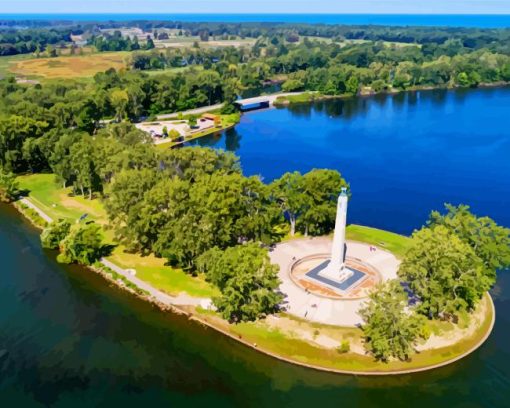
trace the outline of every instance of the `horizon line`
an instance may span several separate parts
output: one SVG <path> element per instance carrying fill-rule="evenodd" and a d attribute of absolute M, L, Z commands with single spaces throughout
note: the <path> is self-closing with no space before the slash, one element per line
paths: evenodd
<path fill-rule="evenodd" d="M 202 15 L 212 15 L 216 16 L 221 15 L 231 16 L 242 15 L 265 15 L 269 16 L 273 15 L 341 15 L 374 16 L 387 16 L 391 15 L 406 16 L 431 16 L 429 15 L 439 16 L 510 16 L 510 12 L 506 13 L 461 13 L 441 12 L 419 13 L 392 13 L 388 12 L 372 13 L 349 13 L 333 12 L 329 13 L 325 12 L 318 13 L 312 12 L 299 12 L 277 13 L 261 13 L 249 12 L 239 13 L 217 12 L 200 13 L 191 11 L 187 12 L 159 12 L 161 13 L 132 11 L 133 12 L 110 12 L 106 11 L 102 12 L 31 12 L 0 12 L 0 15 L 100 15 L 104 14 L 119 15 L 131 15 L 135 14 L 146 15 Z"/>

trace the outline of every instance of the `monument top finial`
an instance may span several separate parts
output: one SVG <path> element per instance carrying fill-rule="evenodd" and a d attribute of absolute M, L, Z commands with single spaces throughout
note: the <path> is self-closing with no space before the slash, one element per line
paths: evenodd
<path fill-rule="evenodd" d="M 341 190 L 341 191 L 340 195 L 343 196 L 347 196 L 347 189 L 346 187 L 342 187 Z"/>

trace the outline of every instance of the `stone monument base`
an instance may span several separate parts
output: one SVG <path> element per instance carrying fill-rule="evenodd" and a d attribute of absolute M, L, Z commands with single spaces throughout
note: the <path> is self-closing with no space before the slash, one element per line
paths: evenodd
<path fill-rule="evenodd" d="M 339 270 L 336 268 L 332 267 L 330 263 L 327 267 L 319 272 L 319 275 L 336 282 L 340 284 L 342 283 L 354 275 L 355 273 L 353 270 L 345 266 Z"/>

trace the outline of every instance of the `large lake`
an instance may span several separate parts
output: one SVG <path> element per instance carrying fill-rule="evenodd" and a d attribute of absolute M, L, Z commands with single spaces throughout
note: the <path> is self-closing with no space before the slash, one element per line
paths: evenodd
<path fill-rule="evenodd" d="M 408 234 L 423 224 L 432 209 L 442 209 L 444 203 L 469 204 L 478 215 L 489 215 L 502 224 L 510 226 L 510 88 L 449 91 L 429 91 L 321 102 L 280 109 L 273 109 L 245 114 L 236 128 L 223 134 L 200 139 L 194 143 L 230 150 L 240 156 L 243 169 L 246 175 L 260 174 L 265 181 L 280 177 L 284 172 L 298 170 L 304 172 L 314 168 L 331 168 L 339 170 L 351 185 L 352 195 L 347 221 Z"/>
<path fill-rule="evenodd" d="M 496 327 L 491 337 L 478 351 L 454 365 L 422 374 L 380 378 L 367 378 L 326 374 L 288 365 L 262 355 L 181 317 L 159 311 L 150 305 L 106 284 L 102 278 L 82 268 L 56 264 L 55 253 L 41 250 L 37 233 L 9 206 L 0 205 L 0 406 L 113 407 L 169 406 L 318 407 L 507 407 L 510 399 L 510 273 L 502 274 L 493 293 L 497 311 Z M 274 110 L 247 114 L 235 131 L 204 142 L 237 151 L 248 174 L 261 173 L 268 180 L 294 168 L 304 171 L 315 166 L 339 168 L 352 184 L 351 220 L 406 232 L 420 224 L 430 209 L 446 201 L 470 203 L 477 212 L 490 215 L 509 226 L 509 140 L 508 123 L 510 91 L 501 89 L 451 93 L 425 93 L 328 103 L 288 110 Z"/>
<path fill-rule="evenodd" d="M 505 28 L 510 27 L 510 16 L 506 14 L 467 14 L 463 15 L 455 14 L 329 14 L 301 14 L 297 13 L 287 14 L 242 14 L 214 13 L 201 14 L 161 13 L 153 14 L 141 13 L 133 14 L 46 14 L 32 14 L 28 13 L 16 14 L 0 14 L 0 20 L 62 20 L 79 22 L 96 21 L 135 21 L 145 20 L 195 22 L 199 21 L 208 22 L 227 22 L 236 23 L 259 22 L 309 23 L 330 24 L 361 25 L 408 26 L 437 26 L 460 27 L 495 28 Z"/>

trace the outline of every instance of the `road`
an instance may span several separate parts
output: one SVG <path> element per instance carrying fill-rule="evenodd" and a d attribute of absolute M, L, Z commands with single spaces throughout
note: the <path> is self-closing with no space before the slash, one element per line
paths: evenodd
<path fill-rule="evenodd" d="M 176 119 L 180 114 L 185 115 L 198 115 L 222 108 L 224 104 L 220 103 L 214 105 L 193 109 L 181 112 L 177 112 L 168 114 L 157 115 L 157 120 Z M 302 94 L 304 92 L 291 92 L 287 93 L 279 93 L 268 95 L 263 95 L 256 97 L 236 100 L 237 103 L 248 104 L 256 103 L 264 101 L 269 101 L 271 106 L 272 106 L 277 98 L 281 96 L 289 96 Z"/>
<path fill-rule="evenodd" d="M 157 115 L 157 119 L 159 120 L 172 119 L 178 118 L 179 114 L 186 115 L 197 115 L 205 113 L 214 110 L 220 109 L 223 107 L 223 103 L 219 103 L 219 104 L 193 109 L 181 112 L 177 112 L 168 114 Z"/>

